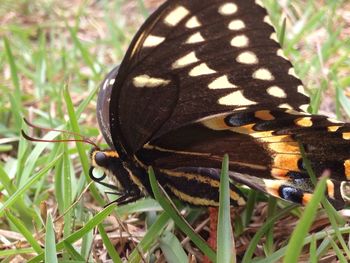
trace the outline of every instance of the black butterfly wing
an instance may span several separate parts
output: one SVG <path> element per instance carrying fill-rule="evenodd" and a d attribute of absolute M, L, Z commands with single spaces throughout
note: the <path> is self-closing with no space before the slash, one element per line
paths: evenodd
<path fill-rule="evenodd" d="M 111 94 L 113 85 L 119 69 L 119 66 L 117 66 L 106 76 L 104 80 L 100 86 L 97 102 L 96 109 L 97 118 L 99 126 L 105 140 L 108 144 L 109 145 L 114 148 L 113 146 L 113 142 L 110 130 L 110 117 L 109 113 L 110 109 Z"/>
<path fill-rule="evenodd" d="M 241 183 L 275 196 L 294 202 L 304 204 L 308 202 L 314 189 L 314 185 L 305 169 L 299 145 L 303 145 L 306 154 L 317 177 L 327 172 L 331 176 L 327 183 L 327 195 L 335 207 L 341 208 L 349 201 L 348 180 L 350 176 L 350 146 L 349 135 L 350 125 L 342 123 L 335 123 L 323 116 L 302 114 L 288 110 L 276 110 L 278 111 L 235 112 L 207 118 L 172 131 L 165 135 L 149 143 L 136 153 L 136 158 L 143 161 L 143 165 L 151 165 L 163 173 L 163 185 L 177 185 L 181 180 L 181 190 L 187 185 L 196 184 L 196 177 L 191 175 L 205 175 L 209 178 L 219 178 L 222 157 L 225 153 L 229 154 L 231 177 L 235 182 Z M 198 198 L 199 193 L 194 191 L 192 198 Z M 286 129 L 278 129 L 282 126 Z M 177 175 L 181 172 L 182 176 Z"/>
<path fill-rule="evenodd" d="M 105 79 L 113 82 L 109 112 L 110 127 L 114 146 L 122 153 L 130 155 L 137 151 L 146 143 L 184 125 L 205 117 L 225 112 L 245 109 L 254 110 L 292 108 L 298 110 L 310 101 L 304 94 L 302 84 L 295 75 L 291 64 L 284 56 L 277 41 L 273 27 L 269 23 L 266 11 L 257 1 L 249 0 L 226 1 L 218 0 L 205 1 L 195 0 L 189 1 L 179 0 L 166 2 L 148 19 L 135 36 L 120 67 L 119 72 L 114 79 Z"/>

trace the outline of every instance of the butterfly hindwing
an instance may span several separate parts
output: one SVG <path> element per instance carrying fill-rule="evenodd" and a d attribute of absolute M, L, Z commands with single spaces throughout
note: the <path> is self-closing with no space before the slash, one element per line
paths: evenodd
<path fill-rule="evenodd" d="M 235 181 L 284 199 L 305 204 L 310 198 L 314 186 L 306 170 L 299 145 L 304 146 L 306 158 L 311 161 L 311 167 L 318 178 L 328 172 L 331 178 L 327 183 L 328 188 L 327 195 L 335 206 L 340 207 L 348 197 L 344 190 L 345 184 L 349 177 L 349 162 L 347 152 L 343 152 L 339 155 L 335 154 L 334 147 L 350 148 L 350 141 L 346 139 L 346 133 L 340 129 L 349 129 L 348 125 L 339 123 L 336 130 L 333 123 L 324 116 L 295 113 L 288 110 L 270 111 L 263 111 L 238 113 L 232 112 L 206 118 L 172 131 L 149 143 L 136 153 L 136 159 L 143 160 L 144 165 L 152 165 L 164 173 L 170 181 L 165 183 L 172 184 L 171 176 L 166 173 L 173 170 L 184 172 L 190 170 L 194 173 L 199 172 L 203 174 L 206 170 L 208 175 L 219 174 L 222 158 L 225 153 L 229 154 L 231 177 Z M 275 127 L 285 126 L 286 130 L 282 133 Z M 323 143 L 333 141 L 336 143 Z"/>

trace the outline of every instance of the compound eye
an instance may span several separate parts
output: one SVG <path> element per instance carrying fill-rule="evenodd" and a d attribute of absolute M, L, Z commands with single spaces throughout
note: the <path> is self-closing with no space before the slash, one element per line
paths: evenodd
<path fill-rule="evenodd" d="M 102 167 L 106 167 L 108 164 L 108 158 L 106 154 L 102 152 L 97 152 L 95 155 L 95 161 L 98 166 Z"/>

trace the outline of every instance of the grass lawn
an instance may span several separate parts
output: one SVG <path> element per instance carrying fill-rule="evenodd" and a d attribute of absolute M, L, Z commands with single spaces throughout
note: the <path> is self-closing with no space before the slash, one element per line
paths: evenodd
<path fill-rule="evenodd" d="M 105 193 L 106 189 L 88 181 L 90 145 L 79 143 L 35 143 L 25 140 L 21 135 L 21 129 L 31 136 L 48 140 L 68 138 L 56 132 L 30 128 L 23 121 L 23 117 L 36 124 L 45 127 L 73 131 L 95 139 L 102 149 L 107 147 L 99 131 L 95 111 L 98 86 L 108 72 L 120 62 L 133 35 L 145 19 L 162 2 L 157 0 L 137 0 L 93 1 L 65 0 L 59 1 L 1 0 L 0 5 L 0 213 L 0 259 L 4 262 L 40 262 L 44 259 L 48 262 L 104 262 L 111 258 L 116 263 L 125 258 L 132 262 L 187 262 L 188 254 L 194 255 L 200 263 L 204 255 L 173 222 L 155 199 L 147 198 L 121 207 L 103 206 L 116 197 Z M 350 1 L 321 1 L 305 0 L 285 1 L 265 0 L 271 19 L 283 41 L 283 49 L 294 65 L 297 73 L 303 81 L 311 98 L 312 112 L 326 114 L 342 120 L 350 120 Z M 234 228 L 235 252 L 238 262 L 276 262 L 287 253 L 294 252 L 299 261 L 317 262 L 350 261 L 350 252 L 347 245 L 350 228 L 345 225 L 346 220 L 328 206 L 321 208 L 314 205 L 305 209 L 250 190 L 247 206 L 230 210 Z M 208 236 L 207 209 L 190 207 L 176 202 L 182 214 L 204 239 Z M 302 243 L 306 244 L 300 254 L 295 252 Z M 321 184 L 318 189 L 320 199 L 323 193 Z"/>

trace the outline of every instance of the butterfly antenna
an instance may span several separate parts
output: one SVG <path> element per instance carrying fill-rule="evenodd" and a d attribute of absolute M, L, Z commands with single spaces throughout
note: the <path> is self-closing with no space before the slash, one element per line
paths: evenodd
<path fill-rule="evenodd" d="M 47 131 L 54 131 L 70 135 L 77 136 L 81 137 L 83 139 L 71 139 L 53 140 L 49 140 L 34 138 L 28 135 L 22 130 L 21 131 L 22 136 L 27 140 L 35 142 L 80 142 L 87 143 L 94 146 L 95 148 L 99 148 L 96 143 L 93 142 L 93 141 L 86 137 L 82 135 L 77 133 L 64 130 L 56 129 L 54 129 L 43 127 L 33 124 L 27 120 L 28 119 L 23 118 L 24 122 L 29 126 L 33 128 L 39 129 Z"/>

